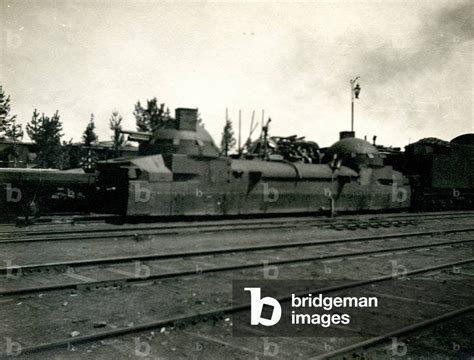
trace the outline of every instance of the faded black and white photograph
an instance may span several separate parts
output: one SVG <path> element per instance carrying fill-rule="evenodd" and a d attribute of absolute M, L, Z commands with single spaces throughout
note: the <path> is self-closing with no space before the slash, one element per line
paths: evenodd
<path fill-rule="evenodd" d="M 472 360 L 474 356 L 474 147 L 473 90 L 474 2 L 461 0 L 321 0 L 303 1 L 251 0 L 183 1 L 163 0 L 0 0 L 0 359 L 97 359 L 374 360 L 381 359 Z"/>

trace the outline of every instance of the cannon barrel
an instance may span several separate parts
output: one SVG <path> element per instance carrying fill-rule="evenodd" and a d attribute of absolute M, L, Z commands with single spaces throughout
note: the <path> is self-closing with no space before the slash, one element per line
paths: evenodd
<path fill-rule="evenodd" d="M 130 141 L 145 142 L 150 140 L 152 136 L 152 133 L 146 132 L 140 132 L 124 130 L 121 130 L 120 132 L 128 135 L 128 140 Z"/>

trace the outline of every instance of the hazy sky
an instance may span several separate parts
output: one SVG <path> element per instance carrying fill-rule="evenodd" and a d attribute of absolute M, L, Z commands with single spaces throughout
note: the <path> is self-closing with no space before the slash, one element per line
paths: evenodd
<path fill-rule="evenodd" d="M 64 125 L 65 139 L 79 140 L 91 114 L 95 114 L 100 140 L 109 140 L 108 120 L 112 111 L 117 110 L 124 116 L 124 127 L 134 130 L 133 105 L 139 100 L 156 97 L 170 107 L 198 107 L 207 129 L 219 142 L 226 106 L 237 130 L 238 109 L 243 111 L 243 138 L 247 136 L 252 109 L 261 119 L 261 109 L 272 118 L 271 135 L 304 135 L 325 147 L 337 140 L 338 131 L 350 129 L 350 78 L 359 75 L 362 92 L 356 103 L 355 126 L 358 137 L 377 135 L 380 143 L 399 146 L 424 137 L 433 136 L 448 140 L 462 133 L 473 132 L 473 2 L 437 1 L 413 1 L 395 2 L 381 1 L 255 2 L 223 2 L 205 3 L 149 1 L 16 1 L 0 0 L 1 54 L 0 82 L 12 98 L 12 110 L 23 124 L 30 120 L 33 108 L 50 115 L 58 108 Z"/>

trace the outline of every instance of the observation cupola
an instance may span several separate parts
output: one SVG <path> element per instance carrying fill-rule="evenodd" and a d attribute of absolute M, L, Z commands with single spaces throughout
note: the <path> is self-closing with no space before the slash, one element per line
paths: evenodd
<path fill-rule="evenodd" d="M 331 161 L 341 162 L 342 165 L 350 167 L 354 169 L 358 169 L 362 167 L 383 167 L 383 157 L 375 146 L 364 140 L 352 137 L 348 137 L 342 139 L 335 143 L 329 148 L 327 150 L 324 156 L 323 162 L 328 163 L 333 162 Z"/>

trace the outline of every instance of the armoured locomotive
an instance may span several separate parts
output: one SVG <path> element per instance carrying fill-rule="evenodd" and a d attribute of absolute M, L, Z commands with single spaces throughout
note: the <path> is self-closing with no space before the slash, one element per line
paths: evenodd
<path fill-rule="evenodd" d="M 411 186 L 413 195 L 412 206 L 417 211 L 427 211 L 451 209 L 474 209 L 474 134 L 466 134 L 454 138 L 449 142 L 434 138 L 425 138 L 413 144 L 406 146 L 402 159 L 401 166 L 402 171 L 411 179 Z"/>

